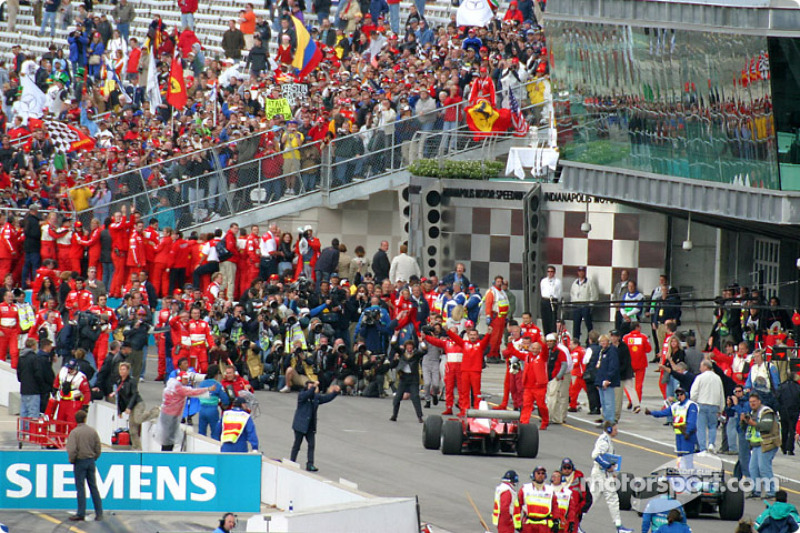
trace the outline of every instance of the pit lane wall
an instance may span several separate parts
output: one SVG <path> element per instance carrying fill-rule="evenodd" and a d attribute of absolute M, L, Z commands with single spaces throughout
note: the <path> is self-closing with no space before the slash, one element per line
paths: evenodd
<path fill-rule="evenodd" d="M 263 458 L 261 473 L 261 504 L 275 508 L 275 512 L 255 515 L 248 520 L 247 531 L 278 533 L 325 531 L 329 533 L 351 533 L 355 531 L 390 531 L 400 533 L 419 531 L 415 499 L 408 498 L 381 498 L 362 492 L 347 482 L 334 482 L 301 470 L 294 464 L 273 459 Z M 87 423 L 98 430 L 102 443 L 110 443 L 112 432 L 126 425 L 117 419 L 115 406 L 104 402 L 93 402 L 90 407 Z M 219 442 L 196 434 L 189 428 L 177 441 L 182 444 L 184 453 L 219 453 Z M 15 370 L 6 362 L 0 361 L 0 405 L 8 407 L 10 394 L 20 392 Z M 157 421 L 147 421 L 142 427 L 142 444 L 144 452 L 159 452 L 160 448 Z M 177 512 L 182 512 L 180 508 L 172 508 Z M 292 512 L 288 511 L 291 502 Z"/>

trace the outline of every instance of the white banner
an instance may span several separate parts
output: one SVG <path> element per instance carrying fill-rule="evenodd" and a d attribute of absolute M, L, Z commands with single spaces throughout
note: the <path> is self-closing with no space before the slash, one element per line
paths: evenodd
<path fill-rule="evenodd" d="M 458 26 L 467 26 L 484 27 L 492 20 L 493 16 L 492 10 L 489 4 L 488 0 L 462 0 L 457 12 L 457 20 L 456 22 Z"/>

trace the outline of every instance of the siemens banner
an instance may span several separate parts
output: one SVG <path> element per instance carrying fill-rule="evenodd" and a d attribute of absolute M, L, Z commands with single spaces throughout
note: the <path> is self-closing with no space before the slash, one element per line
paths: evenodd
<path fill-rule="evenodd" d="M 97 462 L 97 483 L 106 510 L 201 512 L 260 512 L 261 494 L 261 454 L 203 454 L 167 453 L 104 452 Z M 0 509 L 66 510 L 76 508 L 76 494 L 73 467 L 68 461 L 67 453 L 59 451 L 2 451 L 0 455 Z M 87 486 L 87 505 L 92 505 Z"/>

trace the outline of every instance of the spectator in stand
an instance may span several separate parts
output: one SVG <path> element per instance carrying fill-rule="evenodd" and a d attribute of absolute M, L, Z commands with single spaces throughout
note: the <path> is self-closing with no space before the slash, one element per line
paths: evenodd
<path fill-rule="evenodd" d="M 194 14 L 198 8 L 198 0 L 178 0 L 178 4 L 181 14 L 181 27 L 190 29 L 193 31 L 195 27 L 194 20 Z"/>
<path fill-rule="evenodd" d="M 241 59 L 242 55 L 242 50 L 246 48 L 246 43 L 242 31 L 236 27 L 236 20 L 230 20 L 228 24 L 228 30 L 223 33 L 221 45 L 225 54 L 225 57 L 237 61 Z"/>
<path fill-rule="evenodd" d="M 244 37 L 245 45 L 244 49 L 250 50 L 254 44 L 255 27 L 256 17 L 252 3 L 247 3 L 244 10 L 240 11 L 239 24 L 239 28 Z"/>
<path fill-rule="evenodd" d="M 119 0 L 119 2 L 112 12 L 112 16 L 116 23 L 116 27 L 126 43 L 130 37 L 130 25 L 136 17 L 134 6 L 128 3 L 128 0 Z M 179 0 L 179 7 L 180 5 L 183 0 Z"/>
<path fill-rule="evenodd" d="M 379 249 L 374 255 L 372 261 L 372 268 L 374 275 L 375 283 L 382 283 L 382 281 L 390 277 L 390 269 L 391 265 L 387 253 L 389 249 L 389 241 L 381 241 Z"/>

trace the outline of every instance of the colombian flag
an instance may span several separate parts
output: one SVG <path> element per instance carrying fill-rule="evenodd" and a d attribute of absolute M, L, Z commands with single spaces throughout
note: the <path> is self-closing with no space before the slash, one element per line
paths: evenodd
<path fill-rule="evenodd" d="M 511 124 L 511 111 L 508 109 L 495 109 L 488 100 L 482 99 L 478 99 L 474 105 L 470 106 L 465 109 L 467 122 L 469 129 L 477 134 L 475 137 L 507 132 Z"/>
<path fill-rule="evenodd" d="M 323 56 L 321 50 L 311 38 L 309 33 L 300 21 L 292 15 L 292 20 L 294 27 L 296 36 L 297 46 L 292 64 L 293 67 L 297 68 L 299 72 L 297 76 L 300 81 L 316 68 L 321 61 Z"/>

